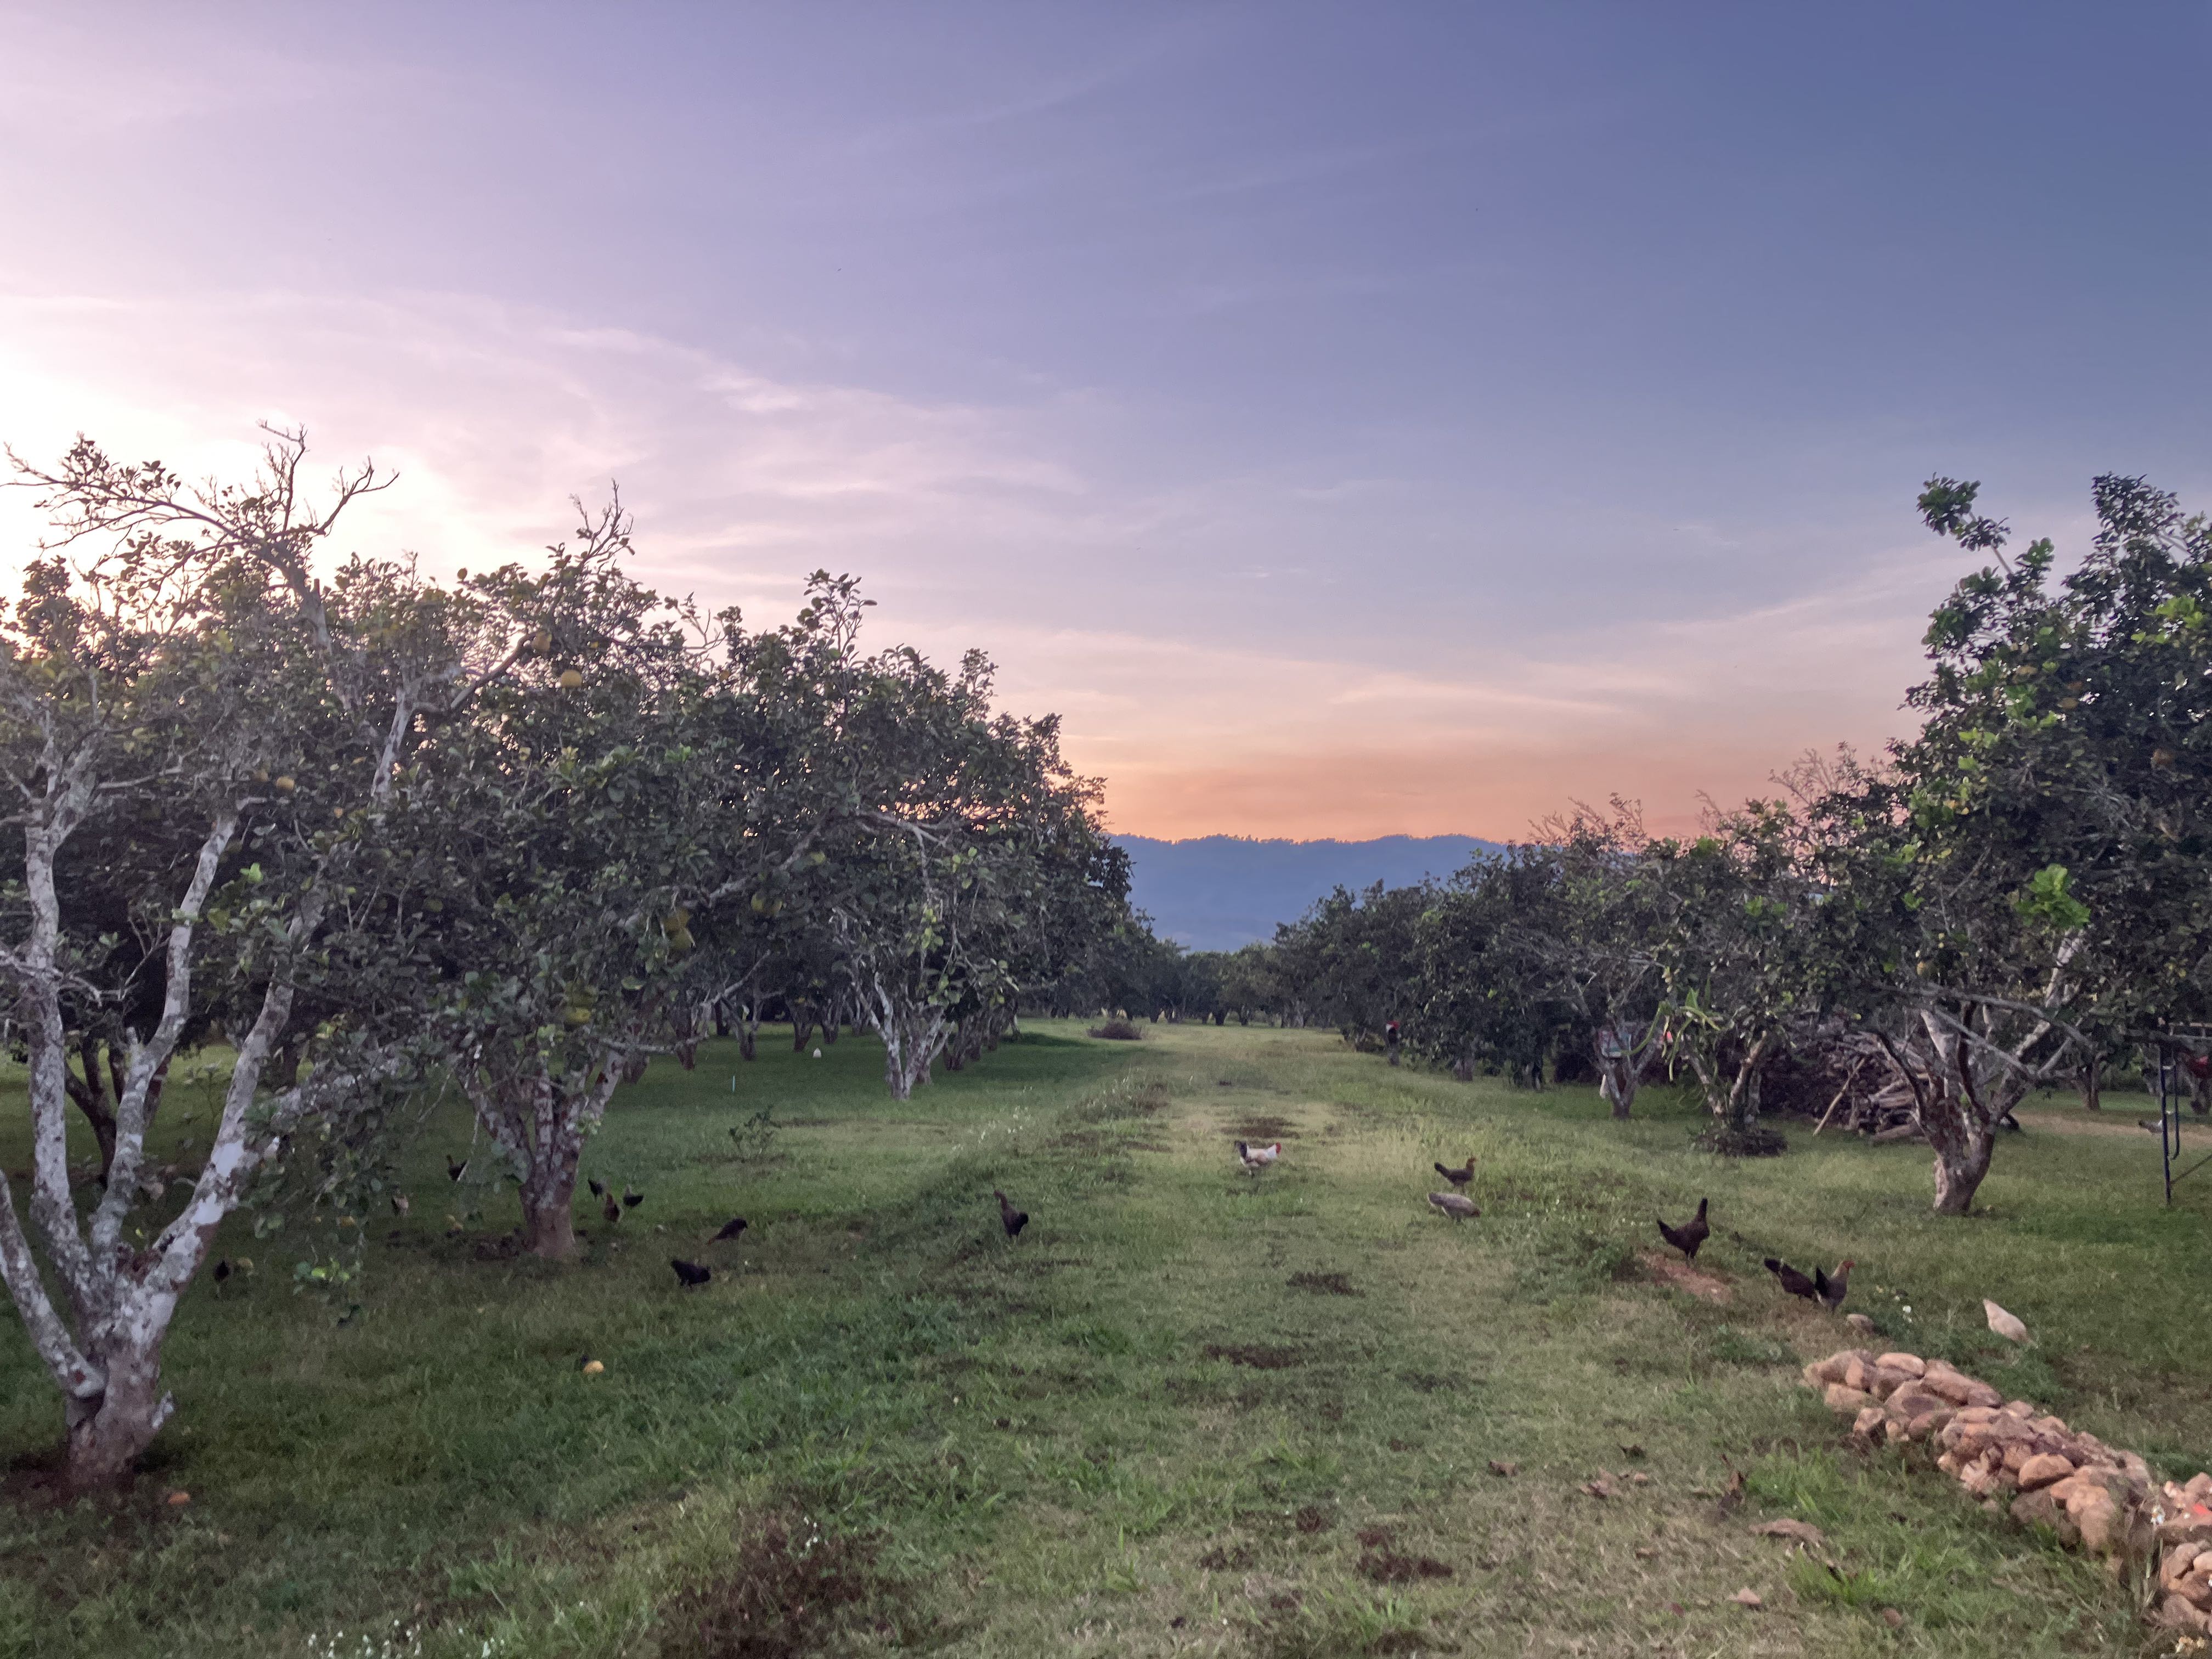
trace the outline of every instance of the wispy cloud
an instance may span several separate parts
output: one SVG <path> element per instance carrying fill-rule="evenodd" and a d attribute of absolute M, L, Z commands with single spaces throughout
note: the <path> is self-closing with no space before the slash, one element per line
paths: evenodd
<path fill-rule="evenodd" d="M 1047 398 L 1023 408 L 918 400 L 857 385 L 781 378 L 658 336 L 458 295 L 322 297 L 281 290 L 197 299 L 36 293 L 0 293 L 0 394 L 19 450 L 51 454 L 82 428 L 119 449 L 215 472 L 244 466 L 257 417 L 303 422 L 330 463 L 371 453 L 404 476 L 351 530 L 356 545 L 415 550 L 435 570 L 526 555 L 568 528 L 564 499 L 619 485 L 640 520 L 643 574 L 665 586 L 769 619 L 795 602 L 799 576 L 819 565 L 861 573 L 884 605 L 879 628 L 944 656 L 979 643 L 998 658 L 1011 705 L 1064 713 L 1072 758 L 1109 778 L 1115 821 L 1134 830 L 1359 834 L 1419 827 L 1505 834 L 1570 797 L 1649 786 L 1682 813 L 1698 789 L 1749 790 L 1805 742 L 1888 736 L 1930 585 L 1926 568 L 1902 556 L 1761 607 L 1468 639 L 1413 629 L 1383 651 L 1318 601 L 1333 568 L 1218 557 L 1188 568 L 1131 561 L 1133 549 L 1261 544 L 1325 495 L 1368 505 L 1394 497 L 1395 480 L 1353 477 L 1322 486 L 1252 474 L 1109 490 L 1078 464 L 1072 431 L 1098 411 Z M 33 531 L 21 495 L 0 496 L 0 522 L 22 547 Z M 1239 591 L 1281 608 L 1247 613 Z"/>

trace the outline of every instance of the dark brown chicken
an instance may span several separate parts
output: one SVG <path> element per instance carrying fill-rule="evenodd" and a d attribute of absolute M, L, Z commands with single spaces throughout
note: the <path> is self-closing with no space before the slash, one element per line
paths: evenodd
<path fill-rule="evenodd" d="M 726 1223 L 714 1237 L 713 1242 L 720 1242 L 736 1239 L 748 1226 L 748 1221 L 743 1217 L 735 1217 Z"/>
<path fill-rule="evenodd" d="M 1017 1238 L 1030 1219 L 1027 1212 L 1016 1208 L 1008 1200 L 1003 1192 L 994 1189 L 994 1194 L 999 1203 L 1003 1227 L 1009 1240 Z"/>
<path fill-rule="evenodd" d="M 602 1206 L 602 1212 L 606 1221 L 611 1224 L 618 1224 L 622 1218 L 622 1210 L 615 1197 L 609 1195 L 605 1198 Z"/>
<path fill-rule="evenodd" d="M 1711 1233 L 1707 1218 L 1709 1200 L 1702 1197 L 1695 1216 L 1678 1228 L 1671 1226 L 1662 1218 L 1656 1222 L 1662 1238 L 1668 1246 L 1683 1253 L 1686 1261 L 1693 1263 L 1700 1248 Z"/>
<path fill-rule="evenodd" d="M 1763 1264 L 1786 1292 L 1817 1303 L 1832 1312 L 1840 1307 L 1846 1297 L 1849 1274 L 1856 1261 L 1847 1259 L 1840 1263 L 1833 1277 L 1818 1268 L 1810 1279 L 1787 1264 L 1770 1257 Z"/>
<path fill-rule="evenodd" d="M 467 1167 L 465 1160 L 455 1160 L 449 1154 L 447 1159 L 449 1180 L 455 1182 L 459 1182 Z"/>
<path fill-rule="evenodd" d="M 711 1279 L 712 1271 L 710 1267 L 679 1258 L 671 1258 L 671 1264 L 683 1287 L 694 1288 L 705 1285 Z"/>
<path fill-rule="evenodd" d="M 1466 1187 L 1471 1182 L 1476 1162 L 1470 1154 L 1464 1166 L 1455 1169 L 1448 1167 L 1438 1162 L 1433 1166 L 1437 1173 L 1447 1180 L 1455 1189 Z"/>
<path fill-rule="evenodd" d="M 1849 1275 L 1855 1264 L 1852 1260 L 1847 1259 L 1841 1261 L 1832 1277 L 1817 1268 L 1814 1278 L 1821 1304 L 1832 1313 L 1839 1310 L 1846 1297 Z"/>

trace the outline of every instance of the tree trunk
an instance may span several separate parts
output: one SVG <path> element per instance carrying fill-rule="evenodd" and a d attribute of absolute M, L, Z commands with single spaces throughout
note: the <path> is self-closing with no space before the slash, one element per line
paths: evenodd
<path fill-rule="evenodd" d="M 794 999 L 791 1003 L 793 1037 L 793 1052 L 805 1052 L 815 1023 L 814 1010 L 811 1005 Z"/>
<path fill-rule="evenodd" d="M 574 1163 L 562 1168 L 559 1159 L 544 1159 L 520 1187 L 525 1248 L 544 1260 L 565 1260 L 574 1248 L 573 1199 L 576 1174 Z"/>
<path fill-rule="evenodd" d="M 626 1047 L 600 1048 L 578 1087 L 542 1070 L 463 1078 L 463 1084 L 481 1127 L 518 1170 L 524 1247 L 540 1258 L 559 1261 L 574 1249 L 573 1197 L 585 1143 L 605 1115 L 629 1049 Z"/>
<path fill-rule="evenodd" d="M 1611 1115 L 1614 1121 L 1626 1121 L 1631 1118 L 1633 1102 L 1639 1088 L 1643 1065 L 1637 1056 L 1635 1045 L 1624 1049 L 1620 1043 L 1619 1028 L 1610 1031 L 1593 1033 L 1593 1053 L 1600 1075 L 1600 1095 L 1611 1105 Z"/>
<path fill-rule="evenodd" d="M 1601 1075 L 1600 1095 L 1610 1103 L 1612 1118 L 1616 1121 L 1629 1121 L 1638 1085 L 1634 1068 L 1628 1063 L 1626 1056 L 1601 1054 L 1596 1058 Z"/>
<path fill-rule="evenodd" d="M 99 1044 L 88 1034 L 80 1040 L 79 1051 L 83 1074 L 82 1079 L 73 1073 L 64 1072 L 67 1092 L 93 1130 L 99 1150 L 101 1182 L 105 1184 L 115 1157 L 118 1127 L 99 1061 Z M 121 1079 L 117 1077 L 115 1098 L 121 1099 Z"/>
<path fill-rule="evenodd" d="M 162 1327 L 143 1316 L 131 1322 L 139 1328 L 107 1343 L 94 1345 L 90 1355 L 106 1371 L 106 1389 L 92 1397 L 67 1401 L 67 1481 L 71 1491 L 79 1494 L 119 1486 L 174 1411 L 174 1401 L 161 1389 L 160 1352 Z"/>
<path fill-rule="evenodd" d="M 2099 1056 L 2091 1054 L 2081 1075 L 2081 1087 L 2084 1109 L 2097 1111 L 2101 1109 L 2100 1086 L 2100 1064 Z"/>
<path fill-rule="evenodd" d="M 929 1085 L 931 1065 L 945 1045 L 945 1024 L 941 1010 L 927 1004 L 918 1010 L 896 1010 L 884 994 L 875 1025 L 884 1043 L 886 1085 L 894 1100 L 908 1100 L 915 1088 Z"/>
<path fill-rule="evenodd" d="M 1974 1121 L 1974 1114 L 1954 1097 L 1923 1112 L 1923 1125 L 1934 1154 L 1936 1197 L 1933 1207 L 1937 1214 L 1960 1216 L 1970 1214 L 1978 1189 L 1990 1170 L 1995 1137 L 1990 1126 Z"/>

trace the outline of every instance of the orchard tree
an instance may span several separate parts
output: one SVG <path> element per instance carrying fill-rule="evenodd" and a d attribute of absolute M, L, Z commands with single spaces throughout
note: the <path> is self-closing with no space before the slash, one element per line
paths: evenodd
<path fill-rule="evenodd" d="M 617 503 L 585 522 L 574 542 L 555 544 L 542 568 L 512 565 L 467 580 L 487 634 L 478 650 L 509 659 L 509 671 L 480 693 L 467 720 L 442 726 L 424 745 L 402 784 L 418 838 L 412 848 L 424 902 L 434 908 L 443 975 L 435 1025 L 451 1068 L 482 1129 L 506 1158 L 520 1189 L 525 1248 L 544 1258 L 563 1258 L 574 1249 L 573 1196 L 581 1154 L 619 1084 L 636 1077 L 651 1052 L 671 1046 L 697 993 L 696 933 L 714 925 L 720 882 L 721 786 L 730 759 L 714 750 L 717 726 L 705 712 L 714 685 L 687 618 L 627 576 L 629 527 Z"/>
<path fill-rule="evenodd" d="M 1804 1029 L 1827 1012 L 1838 958 L 1829 942 L 1820 893 L 1809 869 L 1804 826 L 1784 803 L 1754 800 L 1713 819 L 1706 833 L 1686 842 L 1663 838 L 1645 843 L 1638 879 L 1646 884 L 1636 904 L 1650 916 L 1648 946 L 1661 993 L 1656 1010 L 1669 1050 L 1696 1075 L 1712 1121 L 1708 1138 L 1714 1149 L 1731 1153 L 1780 1152 L 1781 1138 L 1759 1126 L 1762 1082 L 1767 1062 L 1792 1029 Z"/>
<path fill-rule="evenodd" d="M 1340 885 L 1320 901 L 1296 924 L 1279 928 L 1274 947 L 1285 977 L 1311 1015 L 1337 1025 L 1348 1041 L 1378 1040 L 1389 1022 L 1407 1020 L 1419 1002 L 1417 930 L 1434 894 L 1427 884 L 1390 890 L 1379 881 L 1358 895 Z"/>
<path fill-rule="evenodd" d="M 1926 723 L 1881 769 L 1841 780 L 1823 799 L 1831 884 L 1851 903 L 1835 908 L 1863 936 L 1852 958 L 1875 969 L 1861 995 L 1897 1074 L 1911 1085 L 1934 1154 L 1937 1212 L 1966 1214 L 1990 1166 L 1997 1127 L 2031 1089 L 2069 1075 L 2124 1032 L 2153 1045 L 2212 1011 L 2212 524 L 2137 478 L 2105 476 L 2092 489 L 2099 529 L 2081 566 L 2060 578 L 2048 539 L 2008 557 L 2008 527 L 1976 512 L 1977 485 L 1932 479 L 1919 502 L 1929 527 L 1990 562 L 1966 577 L 1935 614 L 1926 638 L 1934 673 L 1910 696 Z"/>
<path fill-rule="evenodd" d="M 1554 902 L 1543 925 L 1526 937 L 1523 951 L 1590 1044 L 1601 1093 L 1615 1119 L 1628 1119 L 1644 1077 L 1664 1051 L 1664 1025 L 1657 1017 L 1662 975 L 1649 945 L 1662 914 L 1639 809 L 1616 797 L 1608 812 L 1584 806 L 1540 826 L 1540 859 L 1554 873 Z"/>
<path fill-rule="evenodd" d="M 220 1226 L 286 1134 L 338 1117 L 376 1093 L 391 1060 L 380 1040 L 406 1025 L 378 968 L 408 960 L 410 920 L 392 887 L 387 848 L 392 784 L 422 715 L 455 707 L 471 690 L 440 606 L 404 567 L 349 560 L 326 584 L 312 566 L 349 504 L 382 485 L 372 469 L 340 477 L 331 505 L 314 509 L 297 482 L 305 441 L 272 431 L 262 471 L 249 486 L 189 485 L 157 464 L 118 465 L 83 440 L 52 471 L 14 462 L 54 522 L 53 556 L 34 562 L 0 641 L 0 759 L 14 802 L 8 825 L 17 874 L 6 889 L 7 938 L 0 953 L 27 1044 L 35 1253 L 5 1173 L 0 1173 L 0 1274 L 64 1404 L 69 1480 L 80 1490 L 119 1480 L 175 1409 L 161 1382 L 161 1350 L 173 1317 Z M 231 1045 L 228 1082 L 204 1158 L 179 1203 L 146 1194 L 147 1135 L 158 1079 L 213 1010 Z M 66 1161 L 71 1027 L 112 1055 L 106 1184 L 81 1198 Z M 151 969 L 129 963 L 124 930 L 159 940 Z M 282 1088 L 265 1088 L 264 1073 L 288 1048 L 296 1060 Z M 302 1003 L 331 1011 L 302 1030 Z"/>
<path fill-rule="evenodd" d="M 1477 858 L 1441 890 L 1419 920 L 1418 948 L 1419 1010 L 1412 1027 L 1415 1052 L 1466 1079 L 1480 1066 L 1493 1066 L 1517 1085 L 1541 1089 L 1546 1063 L 1571 1030 L 1575 1012 L 1559 994 L 1548 951 L 1568 921 L 1555 862 L 1541 846 L 1515 846 L 1496 857 Z"/>

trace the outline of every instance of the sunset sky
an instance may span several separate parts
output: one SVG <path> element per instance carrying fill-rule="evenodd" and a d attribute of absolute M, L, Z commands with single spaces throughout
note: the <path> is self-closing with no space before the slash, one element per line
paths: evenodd
<path fill-rule="evenodd" d="M 1991 509 L 2078 549 L 2093 474 L 2135 471 L 2212 507 L 2212 8 L 2174 5 L 456 5 L 0 6 L 0 440 L 49 459 L 77 432 L 198 471 L 239 469 L 262 417 L 302 422 L 328 465 L 371 453 L 404 474 L 348 544 L 417 551 L 433 571 L 528 553 L 619 480 L 650 580 L 775 621 L 817 565 L 864 575 L 879 640 L 992 653 L 1010 707 L 1063 714 L 1073 760 L 1107 779 L 1113 827 L 1150 836 L 1515 835 L 1571 797 L 1639 796 L 1660 824 L 1754 789 L 1806 746 L 1893 736 L 1925 614 L 1964 568 L 1911 510 L 1930 472 L 1980 477 Z M 36 528 L 15 491 L 0 498 L 0 555 L 18 559 Z"/>

